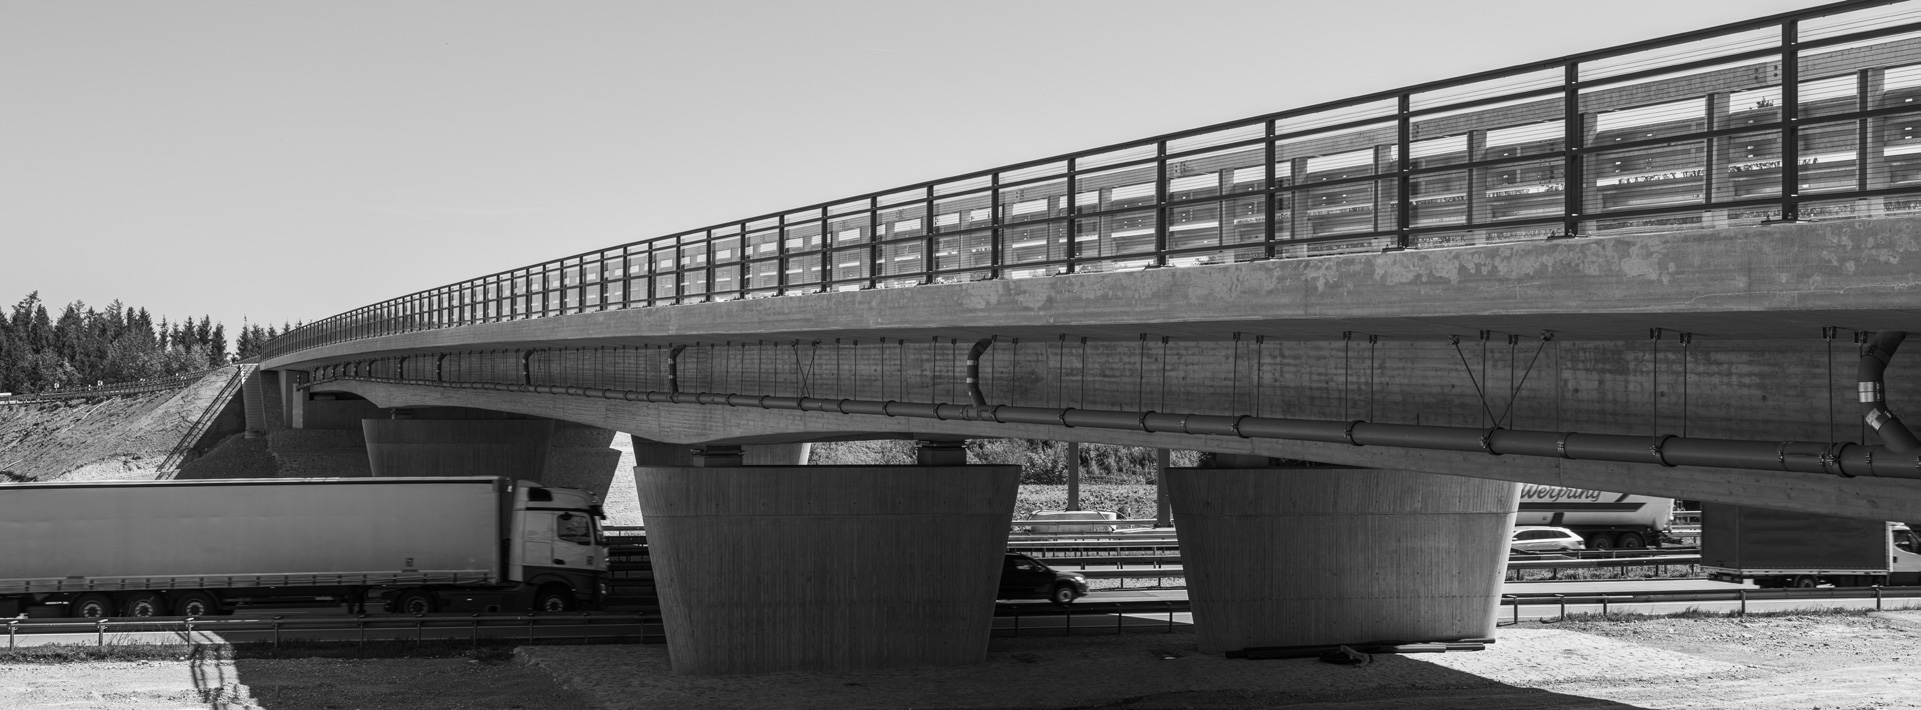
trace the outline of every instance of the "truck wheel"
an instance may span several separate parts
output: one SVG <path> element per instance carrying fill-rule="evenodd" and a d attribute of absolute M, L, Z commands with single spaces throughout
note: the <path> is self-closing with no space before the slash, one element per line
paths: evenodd
<path fill-rule="evenodd" d="M 561 613 L 573 611 L 575 602 L 573 589 L 564 586 L 550 585 L 541 588 L 536 595 L 533 607 L 535 611 L 546 613 Z"/>
<path fill-rule="evenodd" d="M 69 616 L 80 618 L 105 618 L 114 616 L 117 612 L 114 603 L 107 595 L 95 593 L 90 593 L 82 595 L 69 604 Z"/>
<path fill-rule="evenodd" d="M 177 597 L 174 601 L 173 612 L 175 616 L 196 617 L 202 617 L 220 615 L 221 609 L 218 600 L 208 593 L 201 591 L 189 591 Z"/>
<path fill-rule="evenodd" d="M 437 612 L 437 605 L 435 597 L 431 594 L 421 590 L 411 590 L 401 594 L 394 603 L 393 607 L 395 612 L 414 615 Z"/>
<path fill-rule="evenodd" d="M 1049 596 L 1049 600 L 1055 604 L 1064 606 L 1072 603 L 1078 597 L 1072 586 L 1066 584 L 1056 585 Z"/>
<path fill-rule="evenodd" d="M 1818 580 L 1815 576 L 1809 575 L 1802 575 L 1795 578 L 1793 584 L 1793 588 L 1806 589 L 1812 589 L 1818 587 Z"/>
<path fill-rule="evenodd" d="M 1613 539 L 1611 535 L 1607 533 L 1593 533 L 1587 539 L 1587 547 L 1591 550 L 1604 551 L 1614 549 Z"/>
<path fill-rule="evenodd" d="M 154 592 L 136 592 L 123 597 L 120 607 L 125 610 L 125 615 L 133 617 L 144 617 L 165 616 L 166 608 L 161 596 Z"/>
<path fill-rule="evenodd" d="M 1618 548 L 1626 550 L 1637 550 L 1646 549 L 1646 544 L 1642 535 L 1635 532 L 1628 532 L 1620 534 Z"/>

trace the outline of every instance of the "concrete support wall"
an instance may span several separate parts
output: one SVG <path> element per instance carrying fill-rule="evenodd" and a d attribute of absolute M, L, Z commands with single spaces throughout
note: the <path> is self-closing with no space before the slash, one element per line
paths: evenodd
<path fill-rule="evenodd" d="M 985 657 L 1002 557 L 1018 481 L 1017 466 L 860 466 L 671 467 L 639 466 L 636 472 L 673 669 L 680 674 L 728 674 L 807 670 L 834 670 L 977 663 Z"/>
<path fill-rule="evenodd" d="M 455 420 L 363 419 L 362 424 L 372 474 L 377 477 L 419 476 L 470 476 L 487 475 L 543 481 L 554 425 L 552 420 L 464 419 Z"/>
<path fill-rule="evenodd" d="M 1253 647 L 1321 645 L 1381 641 L 1440 641 L 1493 636 L 1509 535 L 1518 499 L 1518 484 L 1479 479 L 1368 469 L 1305 468 L 1170 469 L 1167 477 L 1200 647 L 1210 654 Z"/>
<path fill-rule="evenodd" d="M 610 447 L 617 433 L 613 430 L 569 422 L 554 422 L 554 428 L 549 444 L 541 482 L 551 486 L 593 491 L 598 501 L 606 502 L 611 482 L 618 472 L 621 453 Z"/>
<path fill-rule="evenodd" d="M 695 464 L 692 452 L 695 445 L 663 443 L 634 435 L 632 441 L 636 464 L 640 466 L 690 466 Z M 743 464 L 753 466 L 806 465 L 811 454 L 811 443 L 793 444 L 766 444 L 741 446 Z"/>

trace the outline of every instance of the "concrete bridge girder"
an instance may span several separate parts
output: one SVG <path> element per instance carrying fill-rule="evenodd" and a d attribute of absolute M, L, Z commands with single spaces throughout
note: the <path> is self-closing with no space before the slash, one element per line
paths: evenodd
<path fill-rule="evenodd" d="M 634 434 L 653 441 L 680 443 L 768 443 L 896 438 L 1024 438 L 1210 451 L 1304 460 L 1388 470 L 1637 493 L 1742 504 L 1833 515 L 1890 520 L 1921 519 L 1921 481 L 1872 478 L 1845 479 L 1810 474 L 1683 466 L 1670 468 L 1651 465 L 1384 447 L 1359 447 L 1342 444 L 983 422 L 797 412 L 738 407 L 636 403 L 566 395 L 540 395 L 338 380 L 321 386 L 359 395 L 387 406 L 459 406 L 498 410 L 584 423 Z"/>

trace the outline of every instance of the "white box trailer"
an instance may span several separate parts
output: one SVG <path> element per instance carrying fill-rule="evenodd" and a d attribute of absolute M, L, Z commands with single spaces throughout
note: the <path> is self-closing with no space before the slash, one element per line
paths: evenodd
<path fill-rule="evenodd" d="M 538 609 L 556 612 L 597 605 L 605 595 L 607 557 L 596 519 L 600 511 L 589 493 L 494 477 L 239 479 L 184 481 L 116 481 L 0 484 L 0 615 L 64 613 L 76 617 L 222 614 L 236 606 L 297 598 L 322 598 L 362 609 L 367 600 L 381 600 L 389 610 L 409 612 Z"/>

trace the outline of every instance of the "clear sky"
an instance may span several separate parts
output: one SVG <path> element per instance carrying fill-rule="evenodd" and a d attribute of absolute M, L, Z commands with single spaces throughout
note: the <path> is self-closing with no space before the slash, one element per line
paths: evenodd
<path fill-rule="evenodd" d="M 0 303 L 38 289 L 49 302 L 124 300 L 167 316 L 210 314 L 226 324 L 312 320 L 381 299 L 558 256 L 973 170 L 1822 4 L 1805 0 L 1372 0 L 1198 0 L 689 2 L 285 1 L 0 0 Z"/>

